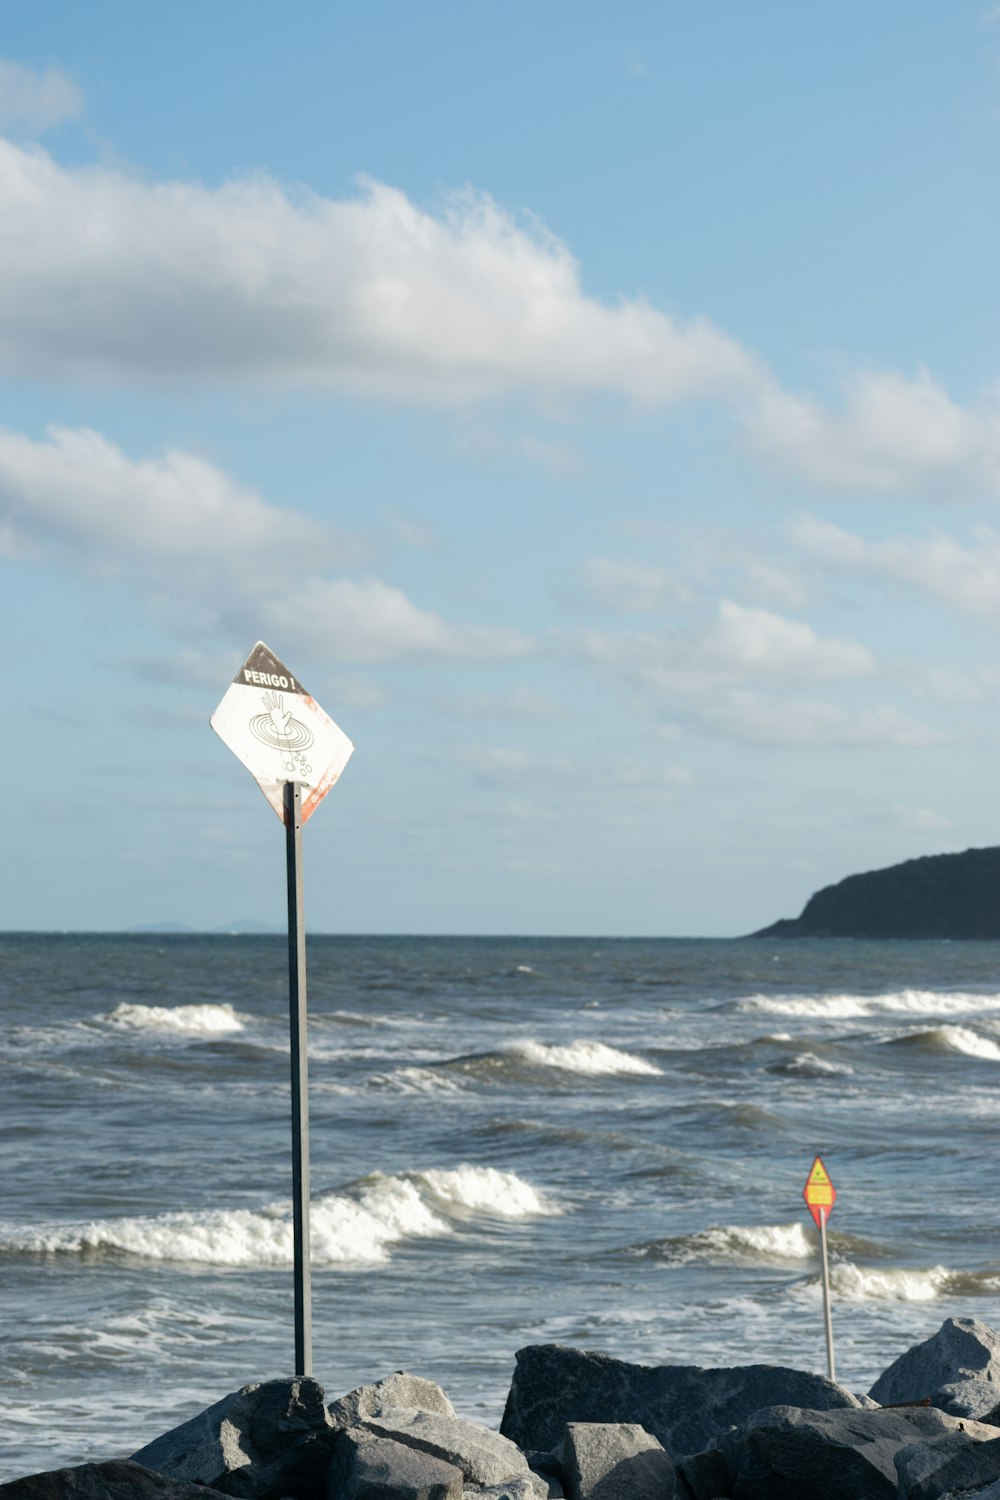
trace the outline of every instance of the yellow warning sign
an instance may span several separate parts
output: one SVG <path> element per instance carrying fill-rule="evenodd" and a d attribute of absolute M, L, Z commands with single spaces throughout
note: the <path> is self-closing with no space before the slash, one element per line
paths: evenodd
<path fill-rule="evenodd" d="M 803 1196 L 817 1227 L 821 1227 L 823 1220 L 828 1220 L 830 1212 L 836 1200 L 836 1190 L 820 1156 L 816 1155 L 803 1191 Z"/>

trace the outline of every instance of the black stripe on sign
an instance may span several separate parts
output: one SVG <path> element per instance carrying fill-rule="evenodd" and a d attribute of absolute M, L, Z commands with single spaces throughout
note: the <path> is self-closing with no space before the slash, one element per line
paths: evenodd
<path fill-rule="evenodd" d="M 302 684 L 263 642 L 258 642 L 232 681 L 236 684 L 289 691 L 308 696 Z"/>

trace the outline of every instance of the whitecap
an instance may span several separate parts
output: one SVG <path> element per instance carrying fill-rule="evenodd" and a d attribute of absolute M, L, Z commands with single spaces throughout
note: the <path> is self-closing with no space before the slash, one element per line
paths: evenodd
<path fill-rule="evenodd" d="M 719 1225 L 641 1247 L 641 1253 L 679 1265 L 699 1262 L 724 1263 L 745 1261 L 796 1262 L 811 1258 L 815 1253 L 815 1239 L 799 1221 L 784 1224 L 756 1225 Z"/>
<path fill-rule="evenodd" d="M 174 1007 L 149 1006 L 122 1002 L 108 1014 L 97 1017 L 99 1021 L 123 1029 L 137 1031 L 147 1030 L 164 1034 L 203 1035 L 211 1036 L 235 1033 L 244 1030 L 244 1022 L 230 1003 L 186 1005 Z"/>
<path fill-rule="evenodd" d="M 782 1060 L 768 1065 L 766 1071 L 773 1074 L 783 1074 L 815 1078 L 826 1076 L 848 1076 L 853 1074 L 853 1070 L 850 1066 L 822 1058 L 810 1051 L 795 1055 L 792 1059 Z"/>
<path fill-rule="evenodd" d="M 834 1292 L 840 1297 L 851 1301 L 873 1300 L 911 1302 L 927 1302 L 935 1300 L 946 1287 L 952 1275 L 946 1267 L 940 1265 L 926 1269 L 877 1269 L 861 1267 L 852 1262 L 838 1262 L 831 1267 L 831 1284 Z"/>
<path fill-rule="evenodd" d="M 514 1043 L 504 1049 L 507 1054 L 534 1065 L 589 1075 L 613 1075 L 617 1074 L 660 1075 L 662 1070 L 641 1058 L 596 1041 L 578 1040 L 566 1045 L 548 1045 L 530 1039 Z"/>
<path fill-rule="evenodd" d="M 487 1212 L 506 1218 L 559 1214 L 560 1210 L 529 1183 L 512 1173 L 488 1167 L 463 1164 L 457 1168 L 449 1170 L 428 1170 L 416 1174 L 416 1181 L 430 1192 L 436 1200 L 447 1208 L 478 1212 Z"/>
<path fill-rule="evenodd" d="M 368 1080 L 369 1087 L 386 1088 L 404 1094 L 426 1095 L 461 1094 L 465 1092 L 465 1081 L 461 1076 L 457 1077 L 443 1070 L 418 1066 L 408 1066 L 386 1073 L 373 1074 Z"/>
<path fill-rule="evenodd" d="M 1000 1009 L 1000 993 L 979 994 L 970 992 L 940 992 L 907 988 L 868 996 L 851 993 L 820 995 L 778 996 L 759 994 L 744 997 L 736 1003 L 736 1009 L 746 1012 L 835 1020 L 866 1017 L 882 1014 L 962 1015 Z"/>
<path fill-rule="evenodd" d="M 981 1035 L 971 1028 L 946 1025 L 926 1033 L 929 1037 L 944 1044 L 949 1049 L 971 1057 L 991 1061 L 1000 1061 L 1000 1045 L 995 1041 Z"/>
<path fill-rule="evenodd" d="M 739 1000 L 736 1005 L 737 1011 L 825 1019 L 840 1019 L 861 1017 L 869 1014 L 868 1003 L 859 996 L 844 995 L 779 997 L 764 995 L 752 995 Z"/>
<path fill-rule="evenodd" d="M 315 1266 L 386 1262 L 392 1246 L 407 1239 L 446 1237 L 453 1232 L 451 1220 L 487 1213 L 511 1219 L 558 1213 L 559 1209 L 515 1174 L 461 1163 L 456 1169 L 433 1169 L 395 1175 L 376 1173 L 350 1190 L 315 1198 L 310 1205 L 311 1253 Z M 0 1249 L 10 1252 L 79 1255 L 119 1253 L 154 1261 L 189 1262 L 230 1267 L 263 1268 L 291 1266 L 293 1259 L 293 1227 L 289 1203 L 281 1202 L 258 1209 L 210 1209 L 45 1226 L 32 1230 L 6 1228 L 0 1232 Z"/>

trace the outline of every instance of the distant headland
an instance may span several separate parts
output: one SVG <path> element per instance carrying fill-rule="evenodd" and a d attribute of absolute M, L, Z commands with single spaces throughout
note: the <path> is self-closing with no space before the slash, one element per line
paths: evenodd
<path fill-rule="evenodd" d="M 880 870 L 852 875 L 813 894 L 798 918 L 780 920 L 751 936 L 772 938 L 823 937 L 978 940 L 1000 940 L 1000 847 L 985 847 L 957 853 L 920 857 Z"/>

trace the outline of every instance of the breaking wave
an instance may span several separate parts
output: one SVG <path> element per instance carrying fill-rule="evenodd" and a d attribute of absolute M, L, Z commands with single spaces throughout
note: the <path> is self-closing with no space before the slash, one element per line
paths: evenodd
<path fill-rule="evenodd" d="M 513 1219 L 560 1213 L 560 1209 L 516 1174 L 464 1164 L 456 1168 L 391 1175 L 373 1174 L 352 1189 L 313 1200 L 310 1209 L 312 1259 L 315 1265 L 374 1264 L 387 1262 L 391 1246 L 408 1239 L 449 1236 L 454 1224 L 483 1214 Z M 293 1264 L 293 1228 L 289 1204 L 280 1202 L 258 1210 L 220 1209 L 118 1219 L 0 1232 L 0 1252 L 76 1255 L 93 1259 L 124 1254 L 156 1261 L 189 1262 L 229 1267 L 266 1268 Z"/>
<path fill-rule="evenodd" d="M 660 1075 L 662 1070 L 642 1058 L 595 1041 L 578 1040 L 566 1045 L 548 1045 L 530 1039 L 512 1044 L 505 1050 L 508 1056 L 516 1058 L 531 1065 L 590 1075 L 634 1074 L 641 1075 Z"/>
<path fill-rule="evenodd" d="M 468 1213 L 487 1213 L 506 1218 L 515 1219 L 529 1216 L 558 1214 L 560 1210 L 529 1183 L 514 1174 L 496 1169 L 465 1164 L 451 1170 L 428 1170 L 414 1174 L 414 1181 L 448 1211 L 459 1210 Z"/>
<path fill-rule="evenodd" d="M 918 1046 L 933 1051 L 956 1052 L 963 1055 L 993 1062 L 1000 1062 L 1000 1045 L 996 1041 L 981 1035 L 972 1028 L 952 1025 L 943 1026 L 912 1034 L 906 1037 L 894 1039 L 886 1045 L 901 1046 Z"/>
<path fill-rule="evenodd" d="M 966 1015 L 970 1013 L 1000 1010 L 1000 993 L 945 992 L 905 989 L 871 996 L 848 993 L 819 996 L 800 995 L 784 997 L 759 994 L 744 997 L 736 1002 L 736 1009 L 745 1012 L 835 1020 L 894 1014 L 933 1015 Z"/>
<path fill-rule="evenodd" d="M 230 1003 L 190 1005 L 174 1007 L 149 1006 L 122 1002 L 111 1013 L 95 1018 L 100 1021 L 122 1029 L 173 1034 L 214 1036 L 234 1033 L 244 1030 L 244 1022 Z"/>
<path fill-rule="evenodd" d="M 463 1076 L 457 1076 L 441 1067 L 408 1066 L 396 1069 L 390 1073 L 373 1074 L 368 1081 L 370 1087 L 385 1088 L 401 1094 L 420 1095 L 462 1094 L 466 1086 Z"/>
<path fill-rule="evenodd" d="M 671 1264 L 747 1262 L 798 1262 L 809 1259 L 816 1253 L 815 1238 L 800 1222 L 774 1225 L 744 1226 L 714 1226 L 686 1235 L 663 1239 L 637 1247 L 635 1253 Z"/>
<path fill-rule="evenodd" d="M 959 1271 L 940 1265 L 924 1269 L 902 1268 L 879 1269 L 859 1266 L 849 1261 L 833 1262 L 831 1269 L 831 1282 L 834 1293 L 845 1300 L 860 1301 L 930 1302 L 942 1297 L 995 1296 L 1000 1288 L 1000 1276 L 995 1272 Z"/>
<path fill-rule="evenodd" d="M 774 1074 L 816 1078 L 831 1076 L 845 1076 L 852 1075 L 854 1070 L 850 1066 L 824 1059 L 812 1052 L 807 1052 L 768 1065 L 764 1071 Z"/>

